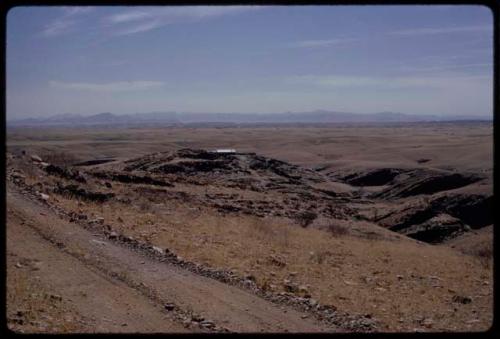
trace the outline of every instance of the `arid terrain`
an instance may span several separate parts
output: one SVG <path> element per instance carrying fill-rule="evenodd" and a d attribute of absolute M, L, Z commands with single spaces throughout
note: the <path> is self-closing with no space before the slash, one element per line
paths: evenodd
<path fill-rule="evenodd" d="M 17 332 L 395 332 L 487 331 L 493 322 L 493 124 L 489 122 L 424 123 L 304 126 L 109 128 L 10 128 L 7 135 L 7 315 L 9 328 Z M 236 153 L 216 153 L 214 149 L 235 149 Z"/>

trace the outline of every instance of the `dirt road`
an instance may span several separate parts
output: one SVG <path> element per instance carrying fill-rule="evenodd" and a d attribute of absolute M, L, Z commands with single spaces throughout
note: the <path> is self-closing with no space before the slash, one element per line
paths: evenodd
<path fill-rule="evenodd" d="M 32 201 L 18 191 L 8 183 L 7 188 L 7 273 L 8 281 L 7 290 L 10 295 L 8 305 L 8 316 L 12 316 L 20 308 L 26 308 L 26 298 L 22 299 L 12 295 L 18 291 L 17 283 L 34 284 L 47 295 L 56 295 L 65 311 L 80 320 L 75 331 L 86 332 L 175 332 L 198 331 L 271 332 L 302 332 L 335 331 L 295 310 L 278 306 L 241 289 L 186 271 L 174 266 L 156 261 L 112 242 L 75 224 L 61 219 L 53 212 L 38 202 Z"/>

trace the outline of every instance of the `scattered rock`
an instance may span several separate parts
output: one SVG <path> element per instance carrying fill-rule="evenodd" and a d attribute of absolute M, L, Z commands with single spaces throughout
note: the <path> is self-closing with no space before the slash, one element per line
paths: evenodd
<path fill-rule="evenodd" d="M 209 320 L 204 320 L 202 321 L 201 321 L 200 325 L 206 328 L 213 328 L 215 327 L 215 323 L 213 321 Z"/>
<path fill-rule="evenodd" d="M 276 255 L 271 255 L 267 258 L 269 258 L 269 262 L 273 265 L 277 266 L 278 267 L 282 267 L 286 266 L 286 263 L 284 258 L 280 256 Z"/>
<path fill-rule="evenodd" d="M 301 285 L 299 286 L 298 287 L 298 292 L 302 297 L 306 298 L 310 298 L 311 296 L 308 288 L 306 287 L 308 286 Z"/>
<path fill-rule="evenodd" d="M 468 296 L 464 296 L 457 295 L 453 296 L 452 301 L 456 303 L 467 304 L 471 303 L 472 302 L 472 298 Z"/>
<path fill-rule="evenodd" d="M 62 300 L 62 297 L 59 295 L 54 294 L 50 294 L 49 297 L 50 299 L 60 301 Z"/>
<path fill-rule="evenodd" d="M 249 280 L 253 282 L 257 281 L 256 280 L 255 276 L 251 274 L 246 274 L 244 278 L 247 280 Z"/>
<path fill-rule="evenodd" d="M 418 323 L 421 325 L 428 328 L 431 328 L 434 323 L 432 319 L 429 318 L 425 318 L 423 319 Z"/>
<path fill-rule="evenodd" d="M 172 303 L 168 303 L 164 305 L 164 307 L 167 311 L 171 311 L 175 309 L 175 305 Z"/>
<path fill-rule="evenodd" d="M 86 200 L 91 201 L 104 202 L 114 197 L 116 195 L 113 193 L 91 192 L 79 187 L 78 185 L 71 185 L 63 186 L 58 183 L 58 187 L 54 191 L 60 194 L 68 194 L 74 196 L 80 197 Z"/>
<path fill-rule="evenodd" d="M 69 180 L 74 180 L 78 182 L 85 183 L 86 183 L 86 179 L 85 178 L 79 171 L 61 167 L 59 166 L 53 165 L 49 165 L 44 168 L 44 170 L 50 175 L 56 175 Z"/>
<path fill-rule="evenodd" d="M 202 318 L 202 316 L 193 314 L 192 316 L 191 314 L 191 321 L 197 322 L 201 322 L 205 320 L 203 316 Z"/>
<path fill-rule="evenodd" d="M 24 179 L 27 177 L 19 171 L 16 171 L 12 173 L 11 176 L 14 179 Z"/>
<path fill-rule="evenodd" d="M 164 254 L 164 252 L 162 248 L 156 246 L 152 246 L 152 248 L 156 253 L 160 254 Z"/>
<path fill-rule="evenodd" d="M 31 160 L 35 162 L 42 162 L 42 159 L 37 155 L 31 155 Z"/>
<path fill-rule="evenodd" d="M 283 282 L 283 284 L 285 291 L 292 293 L 295 293 L 299 291 L 299 289 L 298 285 L 294 283 L 290 280 L 288 279 L 284 279 Z"/>
<path fill-rule="evenodd" d="M 47 201 L 49 200 L 49 195 L 42 193 L 40 193 L 40 196 L 42 200 Z"/>

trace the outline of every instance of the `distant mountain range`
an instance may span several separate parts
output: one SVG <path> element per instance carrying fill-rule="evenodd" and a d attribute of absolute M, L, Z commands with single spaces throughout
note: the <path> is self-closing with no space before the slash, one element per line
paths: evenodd
<path fill-rule="evenodd" d="M 45 118 L 32 118 L 7 121 L 7 126 L 49 126 L 108 125 L 112 126 L 119 125 L 159 125 L 208 124 L 311 124 L 340 123 L 376 123 L 454 121 L 476 120 L 491 121 L 493 117 L 475 116 L 457 116 L 417 115 L 389 112 L 366 114 L 340 112 L 321 110 L 317 110 L 310 112 L 262 113 L 195 113 L 161 112 L 140 113 L 125 115 L 120 115 L 109 113 L 103 113 L 87 116 L 68 114 L 57 115 Z"/>

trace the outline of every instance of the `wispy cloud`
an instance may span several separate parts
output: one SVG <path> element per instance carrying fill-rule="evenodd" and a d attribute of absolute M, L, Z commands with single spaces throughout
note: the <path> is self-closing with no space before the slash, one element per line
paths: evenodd
<path fill-rule="evenodd" d="M 333 38 L 335 39 L 315 40 L 304 40 L 296 42 L 293 43 L 289 45 L 289 47 L 296 48 L 304 48 L 325 47 L 336 46 L 353 42 L 358 41 L 358 39 L 352 38 Z"/>
<path fill-rule="evenodd" d="M 453 76 L 449 75 L 423 76 L 408 76 L 378 77 L 356 76 L 334 75 L 304 75 L 302 76 L 294 76 L 285 78 L 285 83 L 290 84 L 296 84 L 310 86 L 317 86 L 327 88 L 351 88 L 355 87 L 360 88 L 392 89 L 419 88 L 423 89 L 442 88 L 461 86 L 465 86 L 475 84 L 489 83 L 493 76 L 481 75 L 459 75 Z"/>
<path fill-rule="evenodd" d="M 151 15 L 152 14 L 144 11 L 127 11 L 129 12 L 118 13 L 120 14 L 115 14 L 110 16 L 105 19 L 106 20 L 112 23 L 118 23 L 134 21 L 145 19 L 150 17 Z"/>
<path fill-rule="evenodd" d="M 100 20 L 97 27 L 101 33 L 106 32 L 108 36 L 118 36 L 135 34 L 145 32 L 165 26 L 170 24 L 195 22 L 228 15 L 232 15 L 244 12 L 257 10 L 263 6 L 165 6 L 163 7 L 149 7 L 141 9 L 131 9 L 104 16 Z M 86 15 L 94 10 L 94 7 L 73 7 L 63 7 L 61 15 L 43 27 L 40 34 L 45 37 L 53 37 L 75 32 L 82 23 Z"/>
<path fill-rule="evenodd" d="M 169 7 L 151 8 L 141 10 L 129 10 L 108 16 L 103 19 L 104 25 L 112 27 L 113 31 L 112 35 L 128 35 L 152 30 L 169 24 L 195 22 L 223 16 L 236 14 L 249 11 L 253 11 L 261 8 L 261 6 L 173 6 Z"/>
<path fill-rule="evenodd" d="M 400 67 L 400 69 L 405 71 L 420 72 L 430 72 L 441 71 L 461 69 L 473 69 L 490 68 L 492 71 L 493 63 L 469 63 L 467 64 L 445 65 L 441 65 L 426 67 L 404 66 Z"/>
<path fill-rule="evenodd" d="M 423 28 L 407 29 L 389 32 L 388 35 L 409 36 L 429 35 L 444 34 L 456 33 L 475 32 L 493 32 L 493 25 L 475 25 L 473 26 L 466 26 L 444 27 L 431 27 Z"/>
<path fill-rule="evenodd" d="M 164 85 L 164 82 L 158 81 L 128 81 L 122 82 L 100 83 L 67 82 L 53 81 L 49 81 L 49 86 L 53 88 L 63 89 L 78 90 L 86 91 L 109 92 L 119 92 L 138 91 L 151 89 L 160 87 Z"/>
<path fill-rule="evenodd" d="M 42 36 L 46 37 L 50 37 L 57 36 L 71 32 L 74 27 L 79 23 L 81 16 L 89 13 L 93 11 L 94 7 L 62 7 L 62 15 L 51 22 L 44 27 L 41 32 Z"/>

